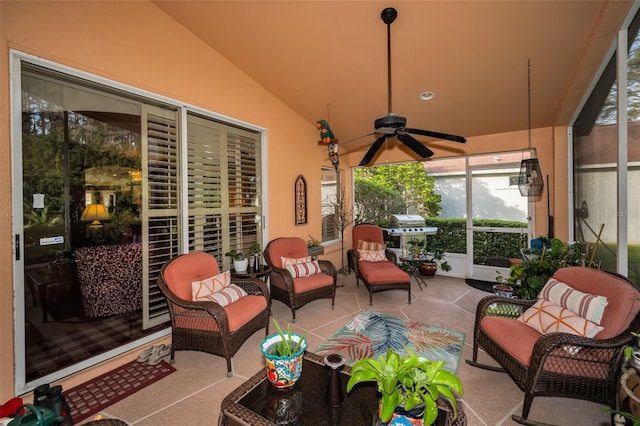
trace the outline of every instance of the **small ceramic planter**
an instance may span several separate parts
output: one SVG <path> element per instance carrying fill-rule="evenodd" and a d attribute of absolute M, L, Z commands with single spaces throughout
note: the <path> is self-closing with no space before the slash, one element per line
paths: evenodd
<path fill-rule="evenodd" d="M 281 341 L 281 336 L 277 334 L 269 336 L 261 342 L 261 351 L 265 357 L 266 365 L 266 371 L 269 381 L 277 388 L 287 388 L 293 386 L 300 377 L 302 372 L 302 365 L 304 352 L 307 347 L 307 342 L 301 335 L 292 333 L 292 338 L 296 344 L 302 339 L 302 343 L 299 350 L 290 357 L 284 356 L 278 356 L 271 353 L 272 349 L 277 343 Z"/>
<path fill-rule="evenodd" d="M 238 272 L 246 272 L 248 268 L 248 264 L 249 260 L 245 258 L 241 260 L 234 260 L 233 262 L 234 266 L 234 270 Z"/>
<path fill-rule="evenodd" d="M 513 298 L 513 295 L 514 289 L 510 286 L 502 284 L 498 284 L 493 286 L 493 290 L 495 294 L 500 296 L 509 298 Z"/>

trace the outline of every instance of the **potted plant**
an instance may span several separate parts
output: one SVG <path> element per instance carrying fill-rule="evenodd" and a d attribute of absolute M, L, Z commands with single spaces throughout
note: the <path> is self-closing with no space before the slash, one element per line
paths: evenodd
<path fill-rule="evenodd" d="M 509 276 L 505 278 L 498 272 L 496 280 L 499 284 L 511 286 L 514 290 L 514 295 L 520 299 L 531 300 L 535 299 L 548 280 L 559 268 L 572 266 L 583 265 L 585 256 L 579 243 L 568 244 L 556 238 L 540 237 L 542 244 L 542 250 L 528 250 L 526 257 L 521 264 L 511 266 Z"/>
<path fill-rule="evenodd" d="M 259 270 L 261 265 L 260 258 L 261 245 L 257 242 L 251 245 L 249 250 L 252 257 L 251 265 L 254 270 Z"/>
<path fill-rule="evenodd" d="M 239 252 L 234 249 L 225 253 L 225 256 L 231 257 L 234 265 L 234 270 L 238 272 L 243 272 L 247 270 L 248 266 L 248 260 L 243 253 Z"/>
<path fill-rule="evenodd" d="M 463 388 L 461 382 L 456 375 L 444 369 L 444 361 L 431 361 L 418 355 L 407 347 L 408 355 L 402 357 L 395 351 L 388 349 L 385 356 L 381 356 L 376 360 L 369 358 L 363 358 L 354 363 L 347 386 L 348 393 L 358 383 L 376 380 L 381 399 L 380 419 L 385 425 L 397 416 L 403 416 L 418 420 L 412 420 L 411 424 L 432 425 L 438 416 L 438 407 L 437 400 L 441 396 L 450 404 L 454 413 L 454 419 L 457 414 L 457 407 L 456 394 L 463 395 Z"/>
<path fill-rule="evenodd" d="M 314 238 L 313 236 L 309 235 L 310 240 L 307 240 L 307 245 L 308 255 L 311 256 L 318 256 L 323 254 L 324 252 L 324 248 L 321 244 L 323 243 L 319 240 Z"/>
<path fill-rule="evenodd" d="M 302 372 L 302 364 L 304 352 L 307 347 L 307 342 L 305 338 L 306 333 L 302 335 L 292 333 L 290 324 L 288 324 L 286 333 L 284 333 L 275 318 L 273 318 L 273 323 L 278 333 L 267 337 L 261 343 L 261 351 L 265 358 L 267 376 L 270 382 L 277 388 L 287 388 L 293 386 L 300 376 Z"/>
<path fill-rule="evenodd" d="M 444 249 L 440 247 L 427 244 L 426 240 L 411 239 L 406 243 L 409 247 L 409 251 L 413 254 L 414 258 L 420 258 L 422 261 L 420 265 L 420 274 L 423 276 L 434 276 L 439 266 L 442 271 L 447 272 L 451 270 L 451 266 L 444 258 Z"/>

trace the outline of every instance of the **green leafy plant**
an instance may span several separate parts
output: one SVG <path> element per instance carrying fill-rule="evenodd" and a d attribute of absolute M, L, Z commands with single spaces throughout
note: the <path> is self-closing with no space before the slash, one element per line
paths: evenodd
<path fill-rule="evenodd" d="M 621 416 L 627 419 L 633 421 L 632 426 L 640 426 L 640 417 L 636 416 L 632 413 L 615 410 L 613 410 L 609 407 L 602 407 L 602 411 L 604 412 L 616 414 Z"/>
<path fill-rule="evenodd" d="M 425 405 L 423 419 L 425 424 L 432 424 L 438 416 L 437 398 L 442 395 L 453 408 L 454 416 L 457 416 L 457 407 L 456 394 L 463 395 L 462 383 L 456 375 L 444 369 L 444 361 L 431 361 L 418 355 L 407 347 L 408 355 L 402 357 L 395 351 L 388 349 L 385 356 L 381 356 L 376 360 L 367 357 L 359 360 L 352 366 L 352 373 L 347 385 L 348 393 L 358 383 L 372 381 L 376 381 L 382 397 L 382 405 L 380 419 L 384 422 L 389 421 L 397 407 L 407 411 L 411 410 L 421 404 Z"/>
<path fill-rule="evenodd" d="M 582 246 L 578 243 L 570 244 L 565 243 L 557 238 L 549 239 L 545 237 L 541 237 L 543 244 L 542 250 L 529 250 L 525 253 L 527 258 L 519 265 L 514 265 L 510 267 L 510 272 L 508 277 L 504 277 L 498 272 L 496 279 L 498 282 L 512 286 L 515 290 L 515 296 L 522 299 L 531 300 L 535 299 L 550 277 L 559 269 L 563 267 L 575 266 L 584 264 L 585 255 L 582 250 Z"/>
<path fill-rule="evenodd" d="M 406 242 L 410 252 L 418 257 L 423 257 L 426 263 L 435 263 L 442 271 L 447 272 L 452 269 L 450 265 L 444 258 L 444 249 L 434 244 L 430 244 L 425 240 L 412 239 Z"/>
<path fill-rule="evenodd" d="M 261 246 L 258 242 L 255 243 L 251 245 L 249 250 L 251 254 L 256 254 L 260 253 L 261 247 Z"/>
<path fill-rule="evenodd" d="M 229 256 L 230 257 L 235 261 L 243 260 L 245 258 L 244 254 L 235 250 L 232 250 L 225 253 L 225 256 Z"/>
<path fill-rule="evenodd" d="M 630 359 L 635 351 L 637 351 L 640 346 L 640 333 L 632 332 L 631 331 L 631 335 L 632 335 L 636 338 L 638 342 L 638 346 L 635 347 L 631 346 L 626 346 L 624 349 L 624 354 L 627 359 Z"/>
<path fill-rule="evenodd" d="M 321 241 L 319 240 L 314 238 L 313 236 L 309 235 L 310 240 L 307 240 L 307 246 L 310 247 L 316 247 L 321 245 Z"/>
<path fill-rule="evenodd" d="M 282 330 L 280 326 L 275 318 L 273 318 L 272 321 L 281 339 L 273 348 L 270 352 L 274 355 L 281 356 L 291 356 L 300 350 L 306 335 L 306 330 L 300 339 L 296 341 L 293 337 L 290 324 L 287 325 L 287 330 L 286 335 Z"/>

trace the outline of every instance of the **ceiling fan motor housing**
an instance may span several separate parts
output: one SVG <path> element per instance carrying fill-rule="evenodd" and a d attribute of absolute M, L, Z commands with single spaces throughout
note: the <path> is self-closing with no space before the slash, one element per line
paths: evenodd
<path fill-rule="evenodd" d="M 376 119 L 374 123 L 374 127 L 379 134 L 378 130 L 383 128 L 402 129 L 406 126 L 407 121 L 405 117 L 393 114 L 389 114 L 381 118 Z"/>

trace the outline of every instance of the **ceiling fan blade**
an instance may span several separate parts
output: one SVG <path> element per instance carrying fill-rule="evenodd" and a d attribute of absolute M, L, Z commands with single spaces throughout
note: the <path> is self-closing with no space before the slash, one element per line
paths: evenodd
<path fill-rule="evenodd" d="M 359 166 L 365 166 L 369 164 L 379 149 L 386 138 L 386 136 L 381 136 L 375 141 L 364 156 L 359 164 Z"/>
<path fill-rule="evenodd" d="M 430 149 L 419 142 L 414 138 L 408 134 L 404 133 L 397 133 L 397 138 L 404 144 L 412 150 L 417 154 L 423 158 L 427 158 L 433 156 L 434 152 L 430 150 Z"/>
<path fill-rule="evenodd" d="M 419 135 L 432 137 L 455 142 L 464 143 L 466 142 L 466 138 L 460 136 L 442 133 L 433 131 L 417 129 L 408 128 L 403 129 L 408 133 L 417 134 Z"/>
<path fill-rule="evenodd" d="M 365 137 L 371 136 L 375 134 L 375 132 L 373 132 L 371 133 L 365 134 L 349 140 L 345 142 L 341 142 L 340 145 L 345 145 L 355 141 L 361 139 Z"/>

